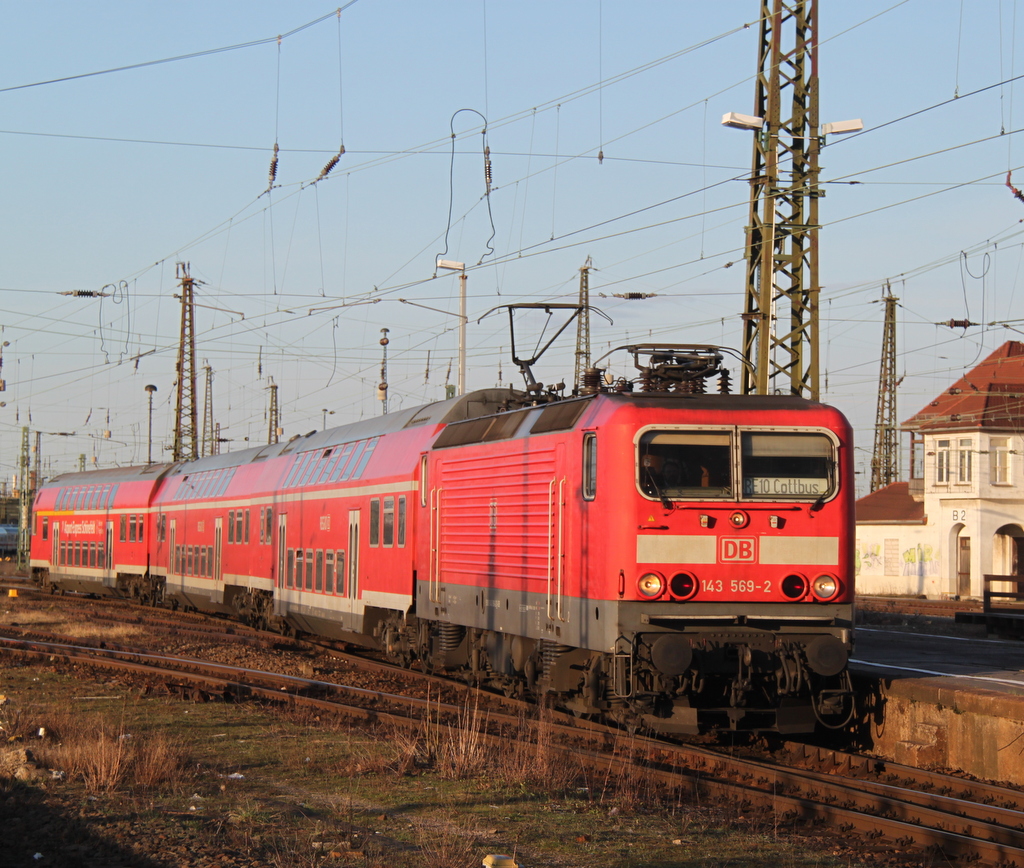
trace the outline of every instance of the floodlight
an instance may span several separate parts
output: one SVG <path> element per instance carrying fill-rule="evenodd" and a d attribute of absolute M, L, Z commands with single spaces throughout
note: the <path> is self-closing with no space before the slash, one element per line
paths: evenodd
<path fill-rule="evenodd" d="M 729 112 L 723 115 L 721 123 L 726 126 L 733 128 L 755 131 L 759 131 L 763 126 L 764 122 L 763 118 L 734 112 Z"/>

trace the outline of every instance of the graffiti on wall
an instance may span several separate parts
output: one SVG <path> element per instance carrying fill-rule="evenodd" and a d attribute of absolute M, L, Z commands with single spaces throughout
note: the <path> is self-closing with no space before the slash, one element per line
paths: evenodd
<path fill-rule="evenodd" d="M 861 543 L 859 539 L 855 552 L 855 564 L 856 574 L 879 575 L 897 575 L 923 577 L 938 576 L 940 565 L 932 544 L 918 544 L 901 550 L 898 546 L 890 545 L 896 540 L 886 540 L 886 545 L 875 543 Z M 899 551 L 899 556 L 894 555 Z"/>

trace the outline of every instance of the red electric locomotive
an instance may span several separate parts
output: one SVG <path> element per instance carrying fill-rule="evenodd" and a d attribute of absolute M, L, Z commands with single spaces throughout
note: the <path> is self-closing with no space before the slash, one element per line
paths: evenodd
<path fill-rule="evenodd" d="M 252 623 L 340 638 L 379 648 L 396 662 L 461 673 L 467 679 L 511 692 L 553 696 L 566 708 L 660 731 L 693 733 L 713 729 L 796 732 L 844 724 L 854 708 L 846 665 L 853 634 L 853 463 L 850 425 L 836 409 L 797 397 L 703 394 L 709 376 L 727 376 L 713 347 L 631 346 L 641 371 L 636 381 L 606 385 L 597 370 L 590 371 L 580 396 L 560 400 L 532 382 L 525 393 L 491 389 L 268 446 L 189 462 L 59 477 L 46 484 L 37 496 L 31 566 L 49 586 L 136 596 L 243 616 Z M 91 521 L 98 535 L 96 560 L 65 544 Z M 90 500 L 71 493 L 93 486 L 109 493 Z"/>

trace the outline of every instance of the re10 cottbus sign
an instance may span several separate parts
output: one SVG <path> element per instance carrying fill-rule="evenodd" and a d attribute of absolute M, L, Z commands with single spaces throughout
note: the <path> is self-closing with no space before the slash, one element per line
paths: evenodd
<path fill-rule="evenodd" d="M 756 562 L 757 557 L 756 538 L 752 537 L 721 537 L 719 544 L 719 561 L 723 563 L 740 562 Z"/>

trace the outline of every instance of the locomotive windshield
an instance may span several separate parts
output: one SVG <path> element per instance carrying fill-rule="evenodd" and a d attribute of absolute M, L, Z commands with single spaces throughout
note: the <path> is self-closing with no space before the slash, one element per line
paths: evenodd
<path fill-rule="evenodd" d="M 638 481 L 641 491 L 650 498 L 659 500 L 702 499 L 815 500 L 830 497 L 835 491 L 834 448 L 832 441 L 823 433 L 745 431 L 738 434 L 728 431 L 651 430 L 642 434 L 638 446 Z M 740 481 L 734 480 L 734 443 L 739 450 Z"/>
<path fill-rule="evenodd" d="M 650 497 L 661 499 L 676 498 L 732 497 L 732 436 L 729 432 L 685 431 L 649 431 L 642 435 L 639 445 L 639 479 L 641 490 Z"/>
<path fill-rule="evenodd" d="M 775 500 L 780 499 L 813 500 L 830 496 L 834 489 L 835 479 L 832 441 L 823 434 L 809 433 L 745 432 L 741 435 L 743 493 L 744 497 Z"/>

